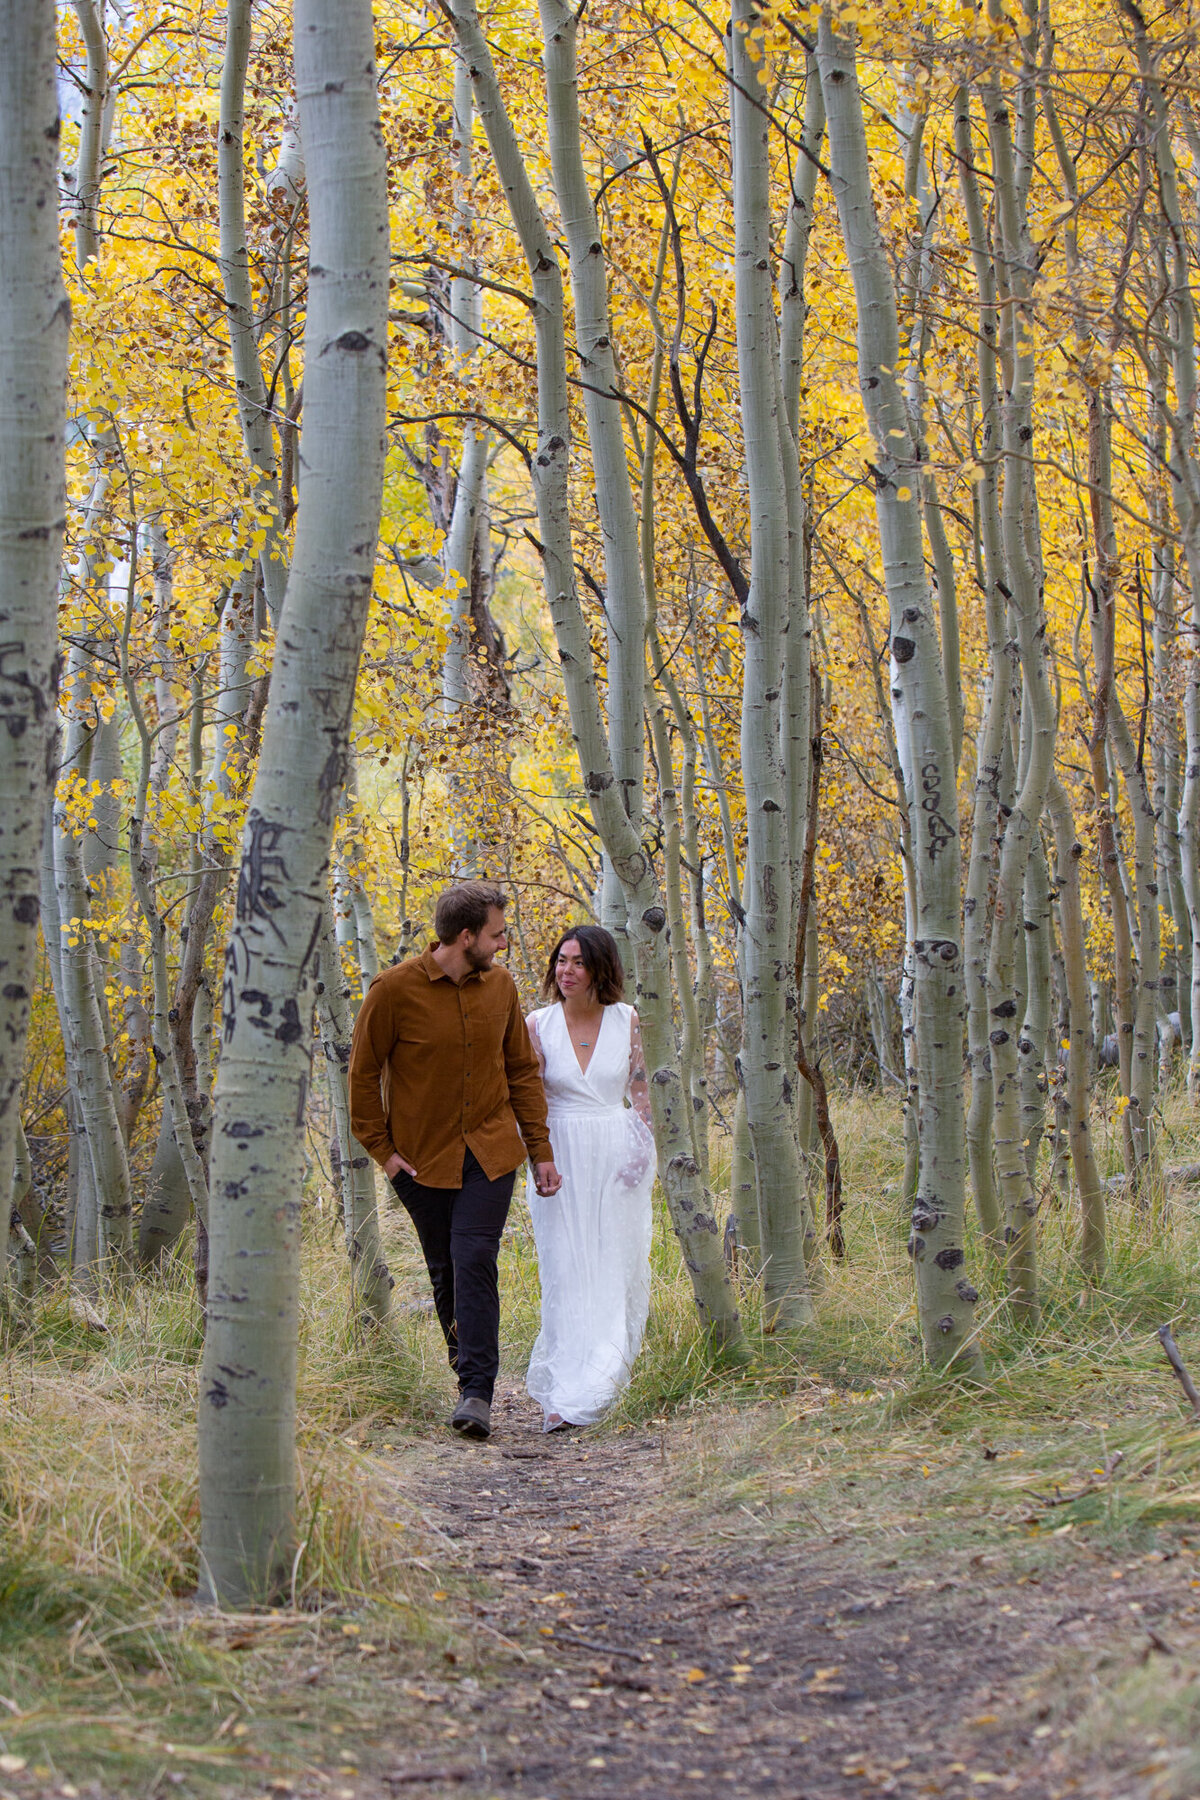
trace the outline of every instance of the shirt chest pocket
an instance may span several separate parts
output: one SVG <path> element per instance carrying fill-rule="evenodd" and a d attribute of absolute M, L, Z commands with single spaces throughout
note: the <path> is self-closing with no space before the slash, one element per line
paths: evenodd
<path fill-rule="evenodd" d="M 488 1009 L 465 1015 L 464 1020 L 465 1042 L 474 1053 L 481 1050 L 500 1050 L 508 1022 L 507 1010 Z"/>

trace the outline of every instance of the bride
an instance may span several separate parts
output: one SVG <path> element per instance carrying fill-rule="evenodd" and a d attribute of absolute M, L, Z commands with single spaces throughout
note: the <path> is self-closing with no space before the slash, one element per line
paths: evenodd
<path fill-rule="evenodd" d="M 541 1276 L 541 1328 L 532 1352 L 526 1386 L 544 1410 L 544 1430 L 596 1422 L 627 1382 L 640 1347 L 648 1312 L 652 1190 L 655 1162 L 646 1074 L 636 1011 L 622 1000 L 624 977 L 617 943 L 605 929 L 581 924 L 566 931 L 550 955 L 542 993 L 554 1002 L 532 1013 L 526 1022 L 541 1064 L 549 1114 L 549 1129 L 563 1185 L 557 1195 L 541 1196 L 527 1187 Z"/>

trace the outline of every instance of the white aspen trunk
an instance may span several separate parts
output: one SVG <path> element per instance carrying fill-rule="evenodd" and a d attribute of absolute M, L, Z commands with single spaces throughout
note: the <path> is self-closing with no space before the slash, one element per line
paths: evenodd
<path fill-rule="evenodd" d="M 326 1064 L 338 1141 L 345 1236 L 352 1277 L 354 1309 L 362 1318 L 382 1322 L 389 1314 L 393 1284 L 381 1243 L 374 1162 L 353 1137 L 350 1125 L 348 1071 L 355 1010 L 343 975 L 331 908 L 327 903 L 323 916 L 319 952 L 319 1010 L 322 1048 Z"/>
<path fill-rule="evenodd" d="M 70 180 L 73 196 L 75 261 L 79 270 L 99 255 L 97 211 L 101 188 L 101 165 L 105 144 L 105 127 L 108 116 L 108 49 L 103 20 L 103 5 L 91 0 L 72 0 L 85 48 L 84 102 L 80 124 L 78 159 Z"/>
<path fill-rule="evenodd" d="M 606 260 L 583 158 L 577 72 L 578 12 L 562 0 L 539 0 L 545 68 L 550 161 L 567 248 L 574 312 L 575 336 L 604 559 L 607 642 L 607 716 L 610 760 L 624 807 L 639 837 L 641 828 L 643 769 L 643 696 L 645 649 L 645 603 L 638 546 L 637 518 L 630 481 L 609 302 Z M 622 940 L 626 931 L 609 884 L 607 907 Z"/>
<path fill-rule="evenodd" d="M 1134 1006 L 1129 1095 L 1130 1132 L 1133 1146 L 1135 1179 L 1140 1182 L 1153 1175 L 1157 1159 L 1153 1114 L 1157 1065 L 1156 1055 L 1161 971 L 1161 932 L 1156 852 L 1156 817 L 1142 761 L 1115 689 L 1107 712 L 1110 740 L 1124 781 L 1134 825 L 1134 881 L 1136 914 L 1138 921 L 1138 952 Z"/>
<path fill-rule="evenodd" d="M 1023 1149 L 1029 1178 L 1036 1191 L 1038 1154 L 1044 1132 L 1047 1088 L 1046 1050 L 1053 1000 L 1050 892 L 1046 858 L 1039 835 L 1035 834 L 1027 861 L 1022 908 L 1025 958 L 1025 1009 L 1018 1040 L 1020 1109 Z"/>
<path fill-rule="evenodd" d="M 734 0 L 730 42 L 736 334 L 744 452 L 749 496 L 751 556 L 750 588 L 742 610 L 743 666 L 741 746 L 747 841 L 742 893 L 744 915 L 739 950 L 743 997 L 743 1041 L 738 1063 L 757 1173 L 765 1303 L 768 1319 L 781 1328 L 802 1327 L 813 1318 L 805 1255 L 805 1209 L 795 1121 L 794 976 L 797 949 L 794 880 L 806 801 L 785 773 L 783 688 L 794 686 L 788 678 L 789 638 L 794 630 L 792 657 L 801 647 L 805 623 L 802 607 L 793 609 L 793 558 L 802 563 L 802 540 L 785 470 L 785 439 L 793 443 L 784 413 L 771 259 L 768 121 L 762 64 L 750 55 L 749 35 L 758 18 L 752 0 Z M 808 668 L 805 660 L 802 695 L 795 697 L 807 752 Z"/>
<path fill-rule="evenodd" d="M 80 841 L 61 812 L 54 811 L 54 871 L 60 939 L 58 953 L 62 984 L 60 1006 L 68 1064 L 76 1073 L 77 1128 L 86 1149 L 94 1185 L 97 1220 L 95 1254 L 101 1268 L 128 1264 L 132 1249 L 132 1189 L 109 1054 L 95 947 L 86 925 L 90 903 Z M 67 770 L 79 766 L 88 734 L 78 687 L 92 663 L 87 650 L 71 650 L 66 686 L 68 708 L 63 766 Z M 91 1233 L 77 1231 L 72 1261 L 76 1269 L 85 1268 Z"/>
<path fill-rule="evenodd" d="M 107 877 L 118 867 L 120 848 L 120 804 L 114 792 L 114 783 L 121 779 L 123 771 L 121 752 L 121 720 L 118 710 L 109 718 L 98 717 L 94 728 L 86 761 L 86 772 L 89 785 L 98 784 L 98 791 L 92 794 L 92 815 L 97 824 L 85 832 L 81 844 L 84 871 L 88 882 L 107 898 Z"/>
<path fill-rule="evenodd" d="M 1195 436 L 1200 387 L 1197 365 L 1196 322 L 1188 235 L 1181 209 L 1168 99 L 1157 63 L 1161 51 L 1151 45 L 1143 13 L 1129 0 L 1118 0 L 1118 6 L 1132 26 L 1140 74 L 1145 88 L 1160 205 L 1167 228 L 1167 260 L 1171 277 L 1166 309 L 1170 327 L 1165 335 L 1174 383 L 1174 408 L 1160 400 L 1159 409 L 1166 417 L 1170 439 L 1171 495 L 1188 564 L 1190 606 L 1183 635 L 1188 638 L 1184 703 L 1185 771 L 1179 813 L 1181 877 L 1190 925 L 1191 1033 L 1188 1086 L 1194 1104 L 1200 1102 L 1200 467 Z"/>
<path fill-rule="evenodd" d="M 1118 552 L 1111 506 L 1107 503 L 1112 478 L 1109 405 L 1107 392 L 1093 388 L 1088 393 L 1090 503 L 1096 555 L 1089 613 L 1095 667 L 1092 727 L 1089 750 L 1097 818 L 1097 833 L 1101 872 L 1110 900 L 1113 931 L 1113 969 L 1121 1090 L 1128 1103 L 1122 1116 L 1122 1141 L 1126 1175 L 1133 1181 L 1137 1176 L 1144 1133 L 1135 1132 L 1135 1109 L 1132 1102 L 1133 1050 L 1137 1001 L 1134 971 L 1133 910 L 1116 824 L 1116 783 L 1110 754 L 1114 736 L 1113 712 L 1118 703 L 1115 685 L 1115 642 L 1116 592 L 1119 573 Z"/>
<path fill-rule="evenodd" d="M 967 1139 L 973 1196 L 978 1220 L 990 1252 L 999 1257 L 1003 1241 L 993 1165 L 994 1103 L 987 978 L 988 946 L 991 932 L 992 880 L 1012 682 L 1007 647 L 1006 606 L 1007 587 L 1000 516 L 1001 411 L 998 374 L 999 324 L 995 278 L 974 159 L 969 88 L 964 86 L 956 94 L 954 128 L 959 176 L 981 311 L 977 355 L 981 409 L 979 457 L 984 477 L 977 487 L 987 635 L 987 667 L 985 693 L 976 740 L 976 763 L 971 843 L 964 898 L 964 968 L 968 1010 L 968 1067 L 970 1075 Z"/>
<path fill-rule="evenodd" d="M 1048 807 L 1055 835 L 1057 904 L 1068 1005 L 1069 1035 L 1066 1081 L 1069 1143 L 1079 1198 L 1081 1224 L 1080 1263 L 1088 1279 L 1100 1281 L 1106 1258 L 1106 1192 L 1095 1160 L 1090 1131 L 1090 1107 L 1093 1072 L 1093 1041 L 1079 875 L 1083 849 L 1076 836 L 1074 822 L 1065 789 L 1055 775 L 1048 789 Z"/>
<path fill-rule="evenodd" d="M 443 662 L 442 707 L 450 722 L 457 721 L 471 699 L 467 668 L 470 637 L 472 569 L 479 520 L 484 497 L 488 457 L 488 432 L 477 424 L 465 422 L 452 513 L 443 546 L 443 578 L 450 592 L 451 631 Z M 460 54 L 454 54 L 454 147 L 459 193 L 455 222 L 464 237 L 470 233 L 474 210 L 467 194 L 472 175 L 473 98 L 470 77 Z M 457 367 L 464 370 L 478 348 L 483 322 L 483 291 L 478 283 L 457 275 L 451 280 L 448 337 Z M 474 873 L 475 852 L 473 843 L 459 844 L 456 837 L 456 862 L 462 874 Z"/>
<path fill-rule="evenodd" d="M 1175 593 L 1176 563 L 1174 544 L 1165 541 L 1156 546 L 1152 599 L 1153 680 L 1152 743 L 1154 755 L 1153 807 L 1156 820 L 1156 858 L 1159 893 L 1173 925 L 1173 946 L 1168 969 L 1164 967 L 1164 980 L 1170 981 L 1168 1013 L 1177 1012 L 1185 1052 L 1190 1049 L 1190 925 L 1183 887 L 1179 835 L 1180 775 L 1180 746 L 1176 708 L 1170 690 L 1171 671 L 1177 654 Z"/>
<path fill-rule="evenodd" d="M 218 136 L 218 169 L 220 262 L 239 414 L 247 456 L 255 472 L 255 499 L 266 520 L 266 539 L 259 558 L 267 607 L 272 623 L 277 624 L 288 577 L 280 510 L 279 482 L 268 397 L 259 356 L 246 231 L 244 179 L 244 97 L 252 27 L 252 0 L 227 0 L 225 48 L 221 79 Z"/>
<path fill-rule="evenodd" d="M 57 583 L 66 511 L 64 448 L 69 316 L 59 251 L 57 201 L 59 127 L 54 6 L 45 0 L 0 0 L 0 879 L 0 1204 L 11 1192 L 20 1131 L 20 1095 L 37 951 L 42 844 L 51 794 L 55 727 Z"/>
<path fill-rule="evenodd" d="M 702 1318 L 729 1353 L 742 1354 L 743 1341 L 735 1302 L 724 1263 L 713 1199 L 703 1183 L 691 1146 L 690 1107 L 683 1088 L 674 1036 L 666 920 L 652 865 L 634 829 L 612 770 L 587 628 L 576 586 L 569 502 L 569 413 L 561 271 L 506 109 L 473 0 L 448 0 L 447 8 L 473 82 L 478 109 L 530 272 L 537 343 L 538 443 L 532 470 L 542 548 L 545 589 L 552 617 L 584 786 L 595 824 L 623 891 L 637 964 L 637 1002 L 646 1057 L 660 1177 Z"/>
<path fill-rule="evenodd" d="M 1014 149 L 1008 104 L 997 84 L 988 81 L 981 90 L 990 141 L 996 216 L 998 296 L 1001 309 L 1003 351 L 1009 386 L 1001 409 L 1004 486 L 1001 518 L 1003 549 L 1022 678 L 1020 780 L 1001 846 L 987 970 L 987 1000 L 994 1026 L 990 1033 L 995 1114 L 994 1135 L 1010 1303 L 1016 1316 L 1033 1321 L 1037 1318 L 1036 1225 L 1038 1202 L 1024 1153 L 1018 1043 L 1022 1012 L 1024 893 L 1026 873 L 1053 768 L 1056 712 L 1046 661 L 1036 490 L 1033 475 L 1035 369 L 1031 301 L 1035 256 L 1024 207 L 1026 117 L 1033 74 L 1026 54 L 1018 100 L 1016 145 Z"/>
<path fill-rule="evenodd" d="M 47 813 L 40 862 L 40 916 L 63 1047 L 67 1089 L 65 1111 L 69 1133 L 67 1187 L 65 1210 L 68 1241 L 68 1262 L 74 1272 L 82 1271 L 84 1281 L 92 1282 L 97 1260 L 96 1244 L 97 1234 L 95 1188 L 83 1129 L 79 1101 L 79 1071 L 73 1059 L 73 1036 L 68 1026 L 62 963 L 62 940 L 55 863 L 56 828 L 52 806 Z"/>
<path fill-rule="evenodd" d="M 235 919 L 225 961 L 223 1031 L 211 1173 L 209 1313 L 200 1390 L 201 1593 L 225 1606 L 265 1600 L 279 1591 L 294 1567 L 294 1425 L 304 1108 L 310 1080 L 312 1009 L 329 852 L 346 770 L 355 683 L 371 592 L 383 483 L 387 337 L 388 215 L 370 0 L 297 0 L 294 16 L 296 81 L 310 202 L 309 300 L 306 326 L 304 461 L 294 554 L 279 630 L 259 765 L 242 838 Z"/>
<path fill-rule="evenodd" d="M 121 671 L 127 699 L 142 751 L 135 802 L 129 825 L 129 855 L 132 886 L 146 926 L 149 940 L 153 998 L 152 1045 L 167 1107 L 169 1111 L 192 1205 L 198 1219 L 207 1222 L 208 1190 L 205 1168 L 191 1132 L 186 1100 L 185 1080 L 169 1021 L 170 1003 L 167 931 L 156 889 L 157 847 L 154 837 L 157 820 L 149 818 L 154 743 L 130 664 L 129 651 L 136 605 L 137 534 L 133 531 L 126 611 L 121 643 Z"/>
<path fill-rule="evenodd" d="M 953 555 L 947 535 L 936 479 L 927 453 L 925 365 L 934 330 L 930 309 L 934 273 L 933 244 L 938 205 L 931 196 L 928 168 L 924 150 L 925 114 L 911 112 L 903 95 L 897 116 L 900 131 L 907 134 L 905 153 L 905 194 L 915 203 L 917 215 L 903 279 L 903 317 L 902 360 L 907 367 L 906 385 L 912 431 L 923 469 L 921 487 L 925 527 L 929 542 L 938 611 L 940 640 L 956 768 L 961 764 L 964 717 L 956 578 Z"/>
<path fill-rule="evenodd" d="M 876 509 L 892 633 L 892 694 L 897 746 L 909 785 L 916 914 L 913 940 L 915 1021 L 920 1095 L 918 1192 L 913 1207 L 911 1240 L 923 1343 L 931 1364 L 972 1370 L 982 1361 L 973 1332 L 977 1292 L 963 1274 L 965 1172 L 962 1065 L 963 980 L 959 884 L 958 810 L 951 721 L 936 625 L 925 576 L 919 470 L 898 377 L 899 330 L 894 286 L 873 203 L 865 129 L 853 41 L 837 34 L 827 13 L 819 25 L 818 58 L 826 105 L 832 182 L 856 298 L 859 382 L 875 448 Z"/>
<path fill-rule="evenodd" d="M 173 609 L 173 554 L 160 520 L 156 519 L 148 526 L 147 541 L 152 566 L 154 603 L 153 640 L 155 667 L 154 685 L 156 720 L 149 789 L 156 798 L 164 794 L 169 784 L 178 742 L 181 711 L 175 691 L 176 662 L 171 639 L 171 625 Z"/>

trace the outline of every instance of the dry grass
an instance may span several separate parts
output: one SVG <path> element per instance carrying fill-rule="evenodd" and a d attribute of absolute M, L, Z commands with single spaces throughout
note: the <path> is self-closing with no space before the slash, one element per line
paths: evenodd
<path fill-rule="evenodd" d="M 389 1646 L 393 1679 L 463 1645 L 434 1592 L 455 1591 L 444 1572 L 447 1553 L 404 1491 L 405 1448 L 439 1427 L 452 1389 L 415 1246 L 395 1214 L 387 1221 L 388 1255 L 398 1279 L 395 1318 L 384 1332 L 354 1327 L 342 1248 L 331 1222 L 312 1213 L 306 1233 L 299 1402 L 302 1554 L 289 1607 L 254 1621 L 199 1614 L 191 1605 L 198 1547 L 193 1425 L 200 1325 L 185 1262 L 109 1301 L 110 1334 L 92 1337 L 71 1322 L 62 1295 L 41 1301 L 36 1330 L 0 1363 L 0 1696 L 0 1750 L 56 1777 L 93 1769 L 130 1794 L 148 1791 L 165 1765 L 184 1775 L 183 1791 L 228 1791 L 304 1765 L 351 1716 L 360 1724 L 397 1703 L 369 1650 Z M 687 1282 L 665 1219 L 657 1220 L 652 1320 L 634 1380 L 605 1430 L 662 1421 L 679 1453 L 665 1507 L 756 1522 L 758 1529 L 831 1532 L 903 1561 L 933 1534 L 948 1553 L 970 1554 L 985 1541 L 1020 1573 L 1078 1540 L 1129 1555 L 1200 1520 L 1200 1446 L 1153 1334 L 1167 1318 L 1200 1375 L 1195 1198 L 1179 1191 L 1146 1208 L 1114 1204 L 1110 1271 L 1101 1290 L 1088 1289 L 1077 1274 L 1072 1206 L 1046 1206 L 1042 1250 L 1044 1321 L 1034 1334 L 1012 1328 L 988 1272 L 980 1280 L 989 1376 L 981 1386 L 939 1383 L 922 1370 L 899 1194 L 900 1130 L 895 1107 L 860 1097 L 835 1104 L 846 1167 L 848 1261 L 824 1270 L 817 1326 L 802 1338 L 767 1334 L 748 1285 L 742 1297 L 755 1358 L 747 1368 L 722 1363 L 698 1329 Z M 1187 1766 L 1181 1746 L 1197 1717 L 1200 1665 L 1182 1654 L 1171 1683 L 1155 1687 L 1134 1664 L 1109 1671 L 1115 1706 L 1169 1743 L 1171 1771 Z M 504 1362 L 521 1369 L 537 1326 L 538 1286 L 529 1217 L 518 1200 L 502 1259 Z M 1180 1101 L 1167 1112 L 1168 1162 L 1195 1157 L 1196 1123 Z M 1100 1130 L 1102 1156 L 1115 1159 L 1114 1133 Z"/>

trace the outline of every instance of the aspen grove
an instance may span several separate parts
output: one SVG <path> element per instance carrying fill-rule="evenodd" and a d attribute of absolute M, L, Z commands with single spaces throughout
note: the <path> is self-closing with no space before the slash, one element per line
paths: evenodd
<path fill-rule="evenodd" d="M 745 1369 L 760 1337 L 804 1345 L 847 1248 L 843 1109 L 851 1092 L 885 1110 L 904 1173 L 866 1199 L 874 1231 L 907 1246 L 915 1319 L 905 1356 L 943 1381 L 985 1379 L 996 1319 L 1038 1341 L 1047 1219 L 1066 1236 L 1077 1283 L 1103 1291 L 1114 1217 L 1156 1219 L 1170 1205 L 1166 1100 L 1200 1106 L 1200 110 L 1196 13 L 1120 0 L 858 0 L 798 7 L 734 0 L 728 17 L 689 1 L 237 0 L 0 0 L 0 1184 L 12 1191 L 0 1294 L 6 1342 L 34 1341 L 59 1297 L 85 1335 L 186 1260 L 204 1333 L 198 1371 L 198 1592 L 233 1607 L 287 1595 L 303 1551 L 295 1425 L 302 1243 L 334 1218 L 356 1331 L 394 1329 L 385 1184 L 351 1133 L 346 1068 L 357 1005 L 378 970 L 426 943 L 436 894 L 455 877 L 488 876 L 509 893 L 510 967 L 529 1006 L 557 931 L 593 917 L 621 943 L 646 1049 L 661 1194 L 706 1356 Z"/>

